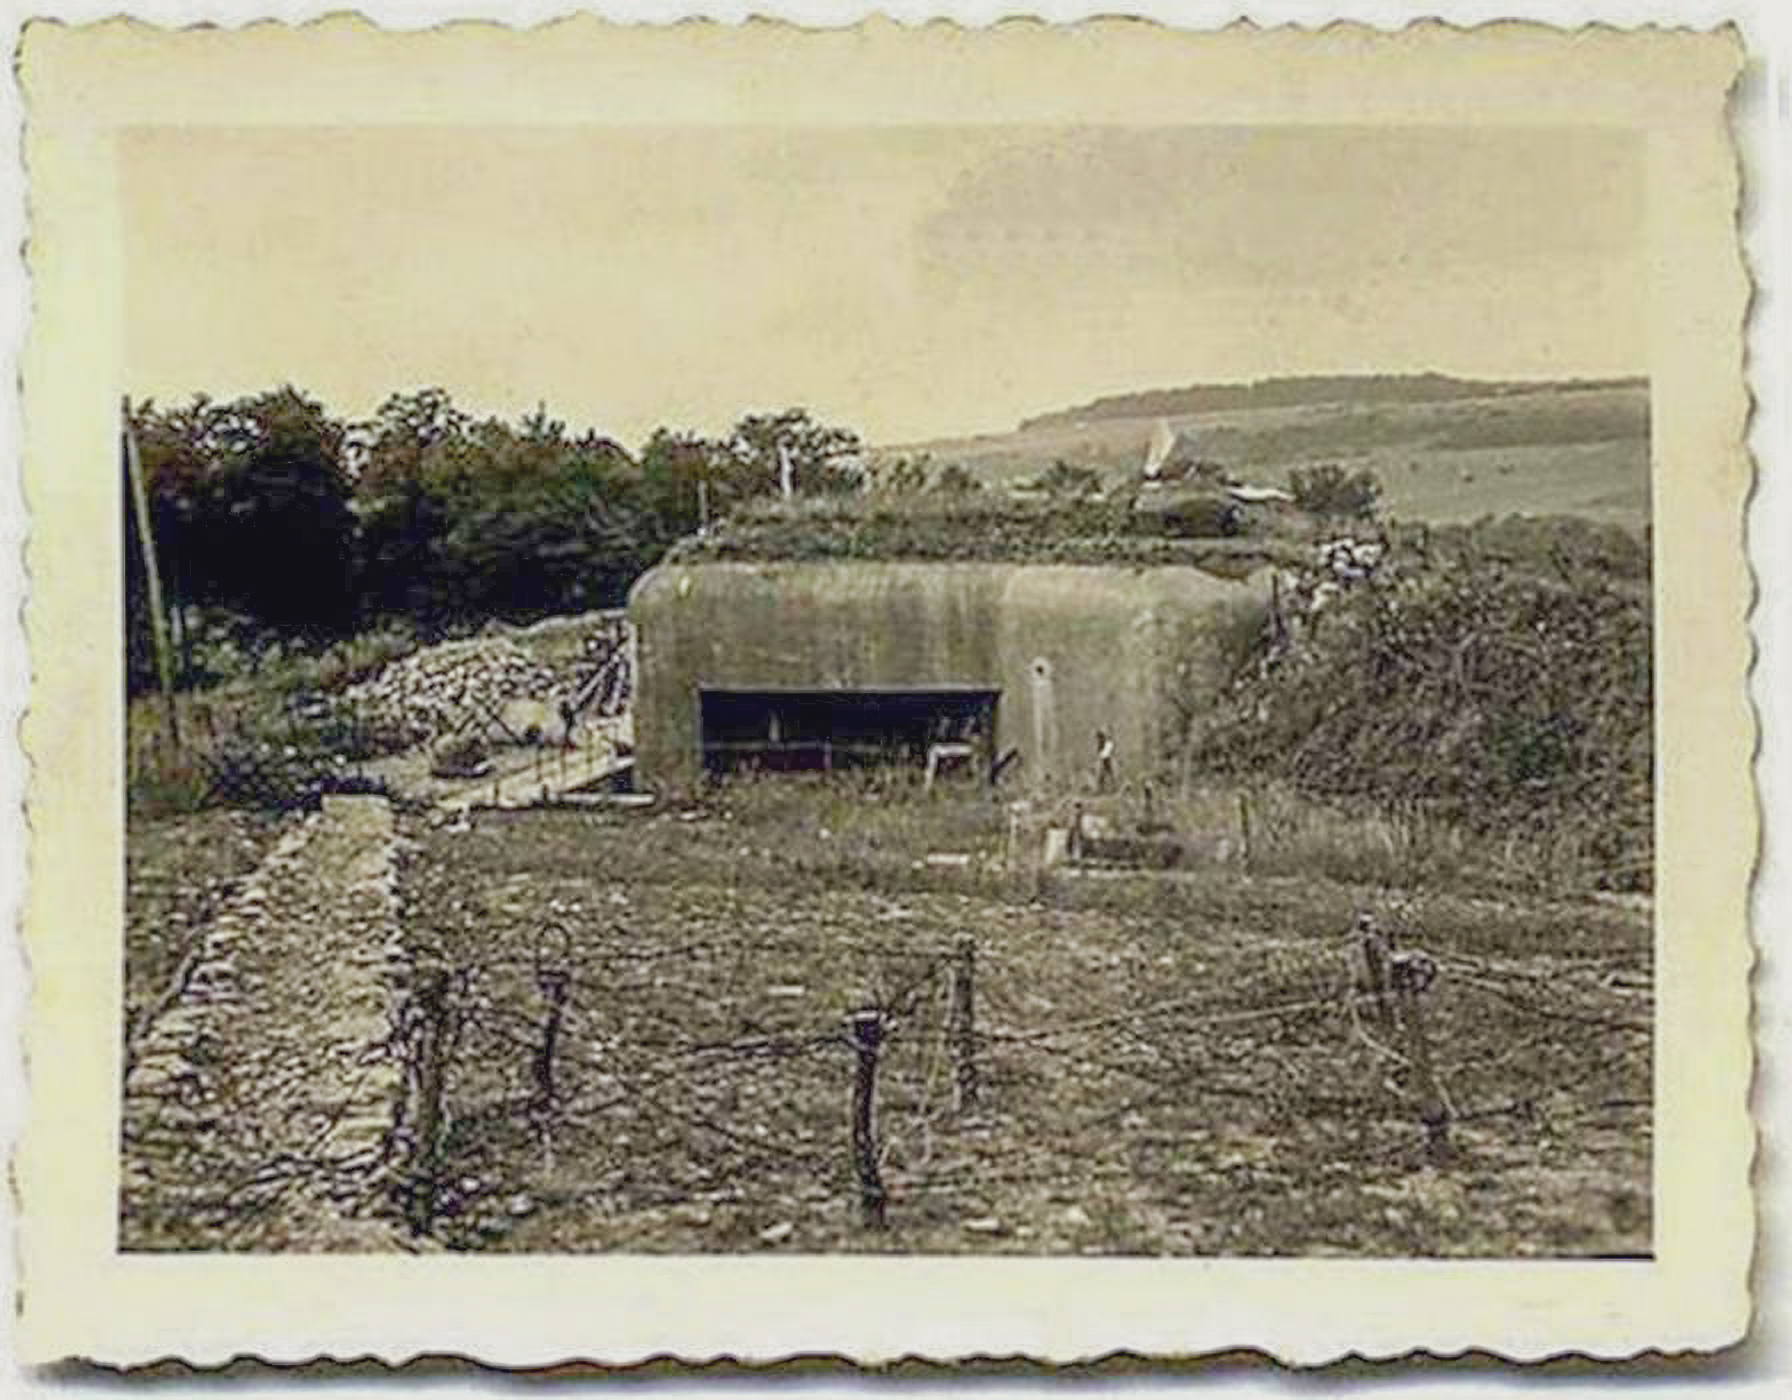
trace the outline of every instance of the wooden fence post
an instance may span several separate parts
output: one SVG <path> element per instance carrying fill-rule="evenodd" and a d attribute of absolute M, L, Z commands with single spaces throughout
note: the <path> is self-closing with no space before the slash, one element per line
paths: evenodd
<path fill-rule="evenodd" d="M 1241 789 L 1237 795 L 1237 802 L 1240 829 L 1242 862 L 1247 871 L 1252 863 L 1252 846 L 1253 842 L 1248 793 Z"/>
<path fill-rule="evenodd" d="M 534 1056 L 535 1108 L 540 1112 L 551 1108 L 556 1098 L 554 1080 L 554 1058 L 570 984 L 570 974 L 565 968 L 551 968 L 538 972 L 538 984 L 547 1003 L 547 1010 L 542 1024 L 541 1039 Z"/>
<path fill-rule="evenodd" d="M 950 966 L 948 1023 L 947 1031 L 953 1059 L 955 1112 L 963 1114 L 975 1106 L 979 1093 L 976 1046 L 974 985 L 975 963 L 975 942 L 969 935 L 961 935 L 957 940 Z"/>
<path fill-rule="evenodd" d="M 1374 998 L 1378 1020 L 1384 1031 L 1392 1033 L 1394 1026 L 1394 1012 L 1389 996 L 1389 964 L 1391 952 L 1387 937 L 1374 922 L 1373 917 L 1365 913 L 1359 916 L 1358 925 L 1362 950 L 1367 971 L 1369 988 Z"/>
<path fill-rule="evenodd" d="M 1414 1086 L 1419 1096 L 1421 1120 L 1425 1127 L 1428 1153 L 1435 1164 L 1449 1161 L 1451 1154 L 1449 1139 L 1449 1111 L 1436 1076 L 1421 997 L 1436 976 L 1435 963 L 1421 954 L 1406 953 L 1393 956 L 1389 965 L 1390 981 L 1397 1001 L 1406 1054 L 1413 1072 Z"/>
<path fill-rule="evenodd" d="M 422 972 L 415 992 L 409 1123 L 410 1138 L 405 1201 L 407 1222 L 414 1233 L 424 1233 L 433 1219 L 445 1116 L 443 1110 L 446 1071 L 450 1047 L 449 975 L 445 969 L 433 968 Z"/>
<path fill-rule="evenodd" d="M 876 1074 L 884 1026 L 881 1012 L 875 1009 L 854 1011 L 847 1017 L 849 1037 L 856 1053 L 855 1073 L 851 1103 L 850 1137 L 854 1169 L 859 1186 L 861 1227 L 868 1229 L 884 1229 L 887 1194 L 878 1169 L 874 1111 Z"/>

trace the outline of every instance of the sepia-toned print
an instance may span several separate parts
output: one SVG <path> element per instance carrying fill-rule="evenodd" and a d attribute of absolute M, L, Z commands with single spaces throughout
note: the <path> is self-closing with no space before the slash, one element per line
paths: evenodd
<path fill-rule="evenodd" d="M 856 1250 L 1101 1254 L 1646 1255 L 1650 1249 L 1652 766 L 1649 432 L 1639 140 L 1599 129 L 952 128 L 147 134 L 126 140 L 130 719 L 121 1243 L 125 1249 Z M 483 360 L 494 320 L 515 329 L 504 363 Z"/>
<path fill-rule="evenodd" d="M 20 1156 L 30 1349 L 108 1359 L 446 1352 L 507 1364 L 715 1357 L 1178 1354 L 1250 1346 L 1296 1362 L 1485 1346 L 1515 1356 L 1722 1345 L 1748 1311 L 1747 771 L 1742 306 L 1723 94 L 1739 59 L 1725 36 L 1456 31 L 1184 34 L 1135 23 L 952 30 L 564 26 L 400 36 L 347 19 L 299 30 L 166 34 L 123 23 L 28 40 L 41 325 L 25 377 L 42 548 L 33 565 L 34 1060 L 51 1092 Z"/>

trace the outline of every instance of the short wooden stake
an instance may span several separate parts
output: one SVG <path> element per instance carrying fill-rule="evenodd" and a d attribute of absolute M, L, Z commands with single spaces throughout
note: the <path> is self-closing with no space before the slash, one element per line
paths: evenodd
<path fill-rule="evenodd" d="M 1398 1008 L 1405 1049 L 1419 1098 L 1421 1120 L 1425 1128 L 1429 1156 L 1435 1164 L 1450 1160 L 1449 1111 L 1435 1072 L 1421 997 L 1435 976 L 1435 964 L 1418 954 L 1394 955 L 1389 964 L 1390 980 Z"/>
<path fill-rule="evenodd" d="M 851 1107 L 850 1140 L 855 1173 L 859 1186 L 861 1227 L 875 1230 L 884 1228 L 887 1196 L 878 1168 L 874 1112 L 876 1076 L 884 1025 L 881 1013 L 875 1009 L 854 1011 L 847 1019 L 849 1037 L 856 1053 L 855 1071 Z"/>
<path fill-rule="evenodd" d="M 1368 914 L 1359 917 L 1358 926 L 1367 973 L 1369 989 L 1375 1000 L 1377 1018 L 1384 1031 L 1392 1033 L 1394 1029 L 1394 1011 L 1389 995 L 1389 962 L 1391 955 L 1389 940 Z"/>
<path fill-rule="evenodd" d="M 568 993 L 570 977 L 566 970 L 555 968 L 538 973 L 538 983 L 548 1006 L 542 1025 L 541 1040 L 534 1057 L 535 1107 L 541 1111 L 550 1110 L 556 1098 L 554 1080 L 554 1057 Z"/>
<path fill-rule="evenodd" d="M 954 1069 L 954 1110 L 964 1114 L 974 1108 L 979 1095 L 978 1070 L 976 1060 L 975 1004 L 974 999 L 975 941 L 968 936 L 959 936 L 950 964 L 948 1030 Z"/>
<path fill-rule="evenodd" d="M 410 1154 L 405 1166 L 407 1171 L 406 1217 L 413 1232 L 421 1234 L 428 1229 L 434 1215 L 445 1116 L 443 1111 L 446 1071 L 451 1052 L 449 977 L 444 969 L 431 969 L 423 974 L 415 993 L 415 1036 L 411 1052 Z"/>
<path fill-rule="evenodd" d="M 1242 863 L 1248 869 L 1252 862 L 1252 832 L 1248 794 L 1241 790 L 1237 796 L 1241 842 Z"/>

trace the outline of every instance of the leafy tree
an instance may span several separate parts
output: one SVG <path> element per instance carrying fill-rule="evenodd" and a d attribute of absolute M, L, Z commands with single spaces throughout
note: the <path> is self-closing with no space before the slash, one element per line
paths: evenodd
<path fill-rule="evenodd" d="M 151 500 L 151 516 L 173 593 L 178 600 L 230 607 L 276 625 L 308 631 L 337 631 L 351 623 L 355 612 L 354 566 L 356 523 L 350 508 L 350 483 L 344 463 L 344 428 L 315 401 L 289 386 L 222 405 L 200 396 L 185 408 L 162 413 L 149 401 L 130 409 Z"/>
<path fill-rule="evenodd" d="M 538 410 L 514 428 L 495 418 L 472 424 L 465 445 L 440 484 L 449 524 L 440 541 L 431 609 L 436 616 L 537 615 L 620 603 L 630 582 L 653 560 L 656 540 L 642 498 L 640 474 L 626 452 L 611 440 L 589 431 L 573 439 L 563 423 Z"/>
<path fill-rule="evenodd" d="M 728 481 L 732 459 L 726 444 L 663 428 L 656 429 L 640 451 L 642 502 L 651 517 L 661 548 L 699 528 L 701 499 L 707 494 L 712 515 L 717 508 L 722 484 Z"/>
<path fill-rule="evenodd" d="M 744 417 L 723 442 L 662 429 L 648 439 L 639 466 L 621 446 L 593 431 L 574 433 L 542 407 L 516 422 L 469 416 L 439 387 L 394 394 L 365 422 L 345 425 L 291 386 L 221 404 L 202 396 L 167 411 L 149 402 L 126 406 L 145 466 L 153 527 L 174 612 L 192 603 L 223 611 L 261 634 L 329 634 L 371 616 L 406 617 L 431 629 L 499 616 L 528 616 L 619 604 L 634 580 L 698 520 L 698 484 L 707 487 L 713 515 L 748 497 L 778 490 L 781 454 L 789 458 L 795 489 L 809 493 L 853 490 L 860 484 L 857 434 L 816 422 L 802 409 Z M 127 653 L 134 684 L 151 678 L 145 572 L 133 539 L 126 556 Z"/>
<path fill-rule="evenodd" d="M 360 518 L 362 589 L 366 604 L 376 612 L 426 616 L 433 612 L 443 541 L 453 522 L 444 484 L 466 462 L 470 423 L 444 390 L 432 388 L 388 397 L 371 421 L 350 434 L 350 449 L 356 477 L 356 506 Z"/>
<path fill-rule="evenodd" d="M 791 408 L 775 414 L 752 414 L 738 421 L 728 441 L 730 499 L 736 501 L 779 491 L 781 476 L 780 447 L 789 456 L 793 489 L 800 494 L 840 494 L 859 490 L 863 479 L 856 463 L 863 444 L 855 432 L 817 423 L 804 408 Z"/>
<path fill-rule="evenodd" d="M 889 463 L 883 469 L 879 483 L 880 488 L 892 494 L 917 494 L 927 489 L 932 467 L 932 458 L 928 453 L 902 455 Z"/>

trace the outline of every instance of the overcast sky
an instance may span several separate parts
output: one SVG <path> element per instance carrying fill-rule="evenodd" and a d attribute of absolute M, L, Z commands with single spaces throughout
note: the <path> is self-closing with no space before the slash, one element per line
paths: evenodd
<path fill-rule="evenodd" d="M 395 390 L 440 384 L 470 408 L 513 415 L 543 400 L 555 414 L 636 445 L 658 424 L 716 432 L 745 412 L 800 403 L 881 443 L 1011 427 L 1018 418 L 1113 392 L 1288 373 L 1428 370 L 1498 378 L 1639 373 L 1646 369 L 1645 202 L 1641 143 L 1621 131 L 1316 128 L 433 128 L 157 129 L 130 133 L 120 158 L 127 259 L 127 385 L 136 395 L 222 397 L 290 381 L 355 417 Z"/>

